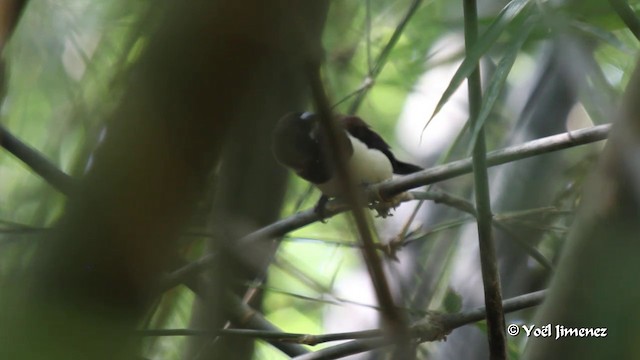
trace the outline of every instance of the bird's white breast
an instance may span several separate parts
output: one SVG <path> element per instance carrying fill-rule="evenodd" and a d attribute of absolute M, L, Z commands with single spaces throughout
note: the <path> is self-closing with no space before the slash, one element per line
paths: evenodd
<path fill-rule="evenodd" d="M 392 165 L 387 156 L 377 149 L 370 149 L 364 143 L 348 134 L 348 136 L 352 144 L 353 152 L 348 162 L 348 168 L 352 177 L 357 185 L 371 185 L 392 178 L 393 174 L 393 170 Z M 335 174 L 330 180 L 317 186 L 324 194 L 331 197 L 338 196 L 340 192 L 340 184 Z"/>

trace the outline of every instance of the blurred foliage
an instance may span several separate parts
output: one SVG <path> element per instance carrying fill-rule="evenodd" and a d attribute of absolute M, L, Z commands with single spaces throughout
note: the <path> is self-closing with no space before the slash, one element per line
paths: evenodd
<path fill-rule="evenodd" d="M 480 1 L 482 31 L 476 53 L 465 62 L 461 50 L 441 58 L 439 41 L 462 31 L 461 2 L 423 0 L 409 20 L 375 78 L 371 78 L 373 68 L 413 1 L 333 0 L 324 35 L 326 86 L 339 111 L 347 112 L 356 92 L 368 91 L 358 111 L 406 159 L 408 151 L 393 134 L 407 97 L 422 90 L 416 87 L 421 76 L 452 64 L 459 65 L 459 81 L 447 96 L 430 92 L 429 98 L 442 100 L 442 106 L 457 106 L 453 91 L 462 84 L 470 65 L 481 58 L 489 63 L 492 75 L 485 77 L 486 96 L 491 99 L 482 110 L 489 130 L 489 146 L 494 148 L 505 142 L 515 125 L 513 103 L 523 104 L 528 94 L 510 92 L 524 83 L 535 81 L 536 69 L 550 43 L 564 37 L 571 41 L 585 41 L 593 47 L 595 64 L 578 96 L 591 121 L 604 123 L 629 79 L 639 42 L 604 1 L 547 2 L 543 1 Z M 119 100 L 121 85 L 127 81 L 127 68 L 144 49 L 146 34 L 153 29 L 152 1 L 43 0 L 31 1 L 5 53 L 10 69 L 9 93 L 2 106 L 2 123 L 23 141 L 42 152 L 52 162 L 71 175 L 81 176 L 100 137 L 104 124 L 100 123 Z M 373 303 L 367 278 L 360 276 L 343 286 L 354 287 L 354 282 L 363 288 L 361 299 L 345 298 L 338 282 L 354 276 L 364 268 L 348 216 L 342 215 L 331 219 L 328 224 L 316 223 L 289 234 L 283 241 L 263 288 L 267 290 L 263 308 L 267 318 L 286 331 L 317 334 L 338 330 L 325 326 L 325 319 L 336 308 L 352 307 L 368 309 Z M 31 247 L 63 209 L 65 199 L 6 152 L 0 158 L 0 281 L 27 261 Z M 418 263 L 411 294 L 427 289 L 432 300 L 426 302 L 432 310 L 458 310 L 465 302 L 448 285 L 452 271 L 448 266 L 456 250 L 458 227 L 470 221 L 450 214 L 429 228 L 420 228 L 420 220 L 410 227 L 408 243 L 422 243 L 413 255 Z M 193 294 L 182 287 L 163 295 L 146 325 L 152 328 L 180 328 L 188 326 Z M 567 192 L 557 194 L 557 208 L 571 213 L 577 205 L 579 191 L 591 161 L 584 162 L 584 152 L 568 152 L 576 166 L 557 176 L 566 184 Z M 545 239 L 535 246 L 549 259 L 555 259 L 570 223 L 563 215 L 552 221 L 520 218 L 521 223 L 545 228 Z M 177 336 L 147 340 L 146 357 L 155 359 L 180 359 L 184 339 Z M 293 177 L 281 217 L 292 215 L 298 208 L 312 208 L 318 194 L 307 195 L 307 184 Z M 394 223 L 376 218 L 381 242 L 386 243 L 398 234 L 414 204 L 400 206 Z M 254 356 L 257 360 L 287 358 L 261 341 Z M 419 269 L 440 271 L 432 287 L 422 288 Z M 420 137 L 420 131 L 434 113 L 413 114 L 414 137 Z M 501 8 L 520 3 L 528 9 L 519 16 L 499 17 Z M 509 351 L 516 359 L 522 336 L 512 341 Z M 344 331 L 357 329 L 360 323 L 344 318 Z M 469 144 L 461 144 L 450 158 L 463 157 Z M 448 238 L 450 249 L 440 250 L 434 239 Z M 189 258 L 196 258 L 204 249 L 195 245 Z M 433 256 L 445 264 L 431 269 Z M 464 185 L 450 187 L 466 195 Z M 640 1 L 630 2 L 637 14 Z M 361 326 L 376 326 L 375 318 Z M 423 154 L 413 153 L 413 158 L 421 159 Z M 433 121 L 448 121 L 440 116 Z"/>

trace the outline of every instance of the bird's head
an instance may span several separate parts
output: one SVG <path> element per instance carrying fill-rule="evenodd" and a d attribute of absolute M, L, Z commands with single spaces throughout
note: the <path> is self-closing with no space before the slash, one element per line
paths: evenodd
<path fill-rule="evenodd" d="M 320 138 L 320 131 L 318 118 L 315 114 L 307 112 L 292 112 L 284 116 L 278 121 L 273 134 L 273 142 L 272 146 L 276 159 L 282 164 L 294 170 L 295 172 L 300 173 L 313 166 L 314 162 L 318 162 L 322 156 L 322 146 Z"/>

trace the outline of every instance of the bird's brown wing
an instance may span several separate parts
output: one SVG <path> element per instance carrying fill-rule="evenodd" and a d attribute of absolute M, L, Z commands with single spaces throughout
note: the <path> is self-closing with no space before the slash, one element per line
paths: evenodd
<path fill-rule="evenodd" d="M 404 162 L 398 160 L 391 151 L 389 146 L 380 135 L 373 131 L 365 121 L 356 116 L 343 116 L 337 119 L 343 127 L 350 135 L 364 143 L 369 149 L 376 149 L 382 152 L 390 161 L 392 165 L 394 174 L 408 174 L 423 170 L 422 168 L 416 165 Z"/>

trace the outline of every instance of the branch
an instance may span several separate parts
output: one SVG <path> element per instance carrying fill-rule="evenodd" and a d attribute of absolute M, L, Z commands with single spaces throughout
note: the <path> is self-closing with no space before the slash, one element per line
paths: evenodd
<path fill-rule="evenodd" d="M 637 40 L 640 40 L 640 21 L 633 10 L 630 6 L 627 1 L 623 0 L 609 0 L 610 4 L 614 10 L 627 27 L 633 34 Z"/>
<path fill-rule="evenodd" d="M 488 152 L 487 157 L 488 166 L 494 166 L 547 153 L 607 139 L 610 129 L 610 125 L 601 125 L 547 137 L 499 150 Z M 460 176 L 471 172 L 472 164 L 470 157 L 443 165 L 438 166 L 372 186 L 371 192 L 378 192 L 384 196 L 389 198 L 400 192 Z M 290 232 L 320 220 L 319 216 L 312 210 L 306 210 L 271 224 L 247 235 L 234 243 L 240 248 L 250 248 L 254 242 L 282 236 Z M 192 262 L 165 278 L 160 285 L 160 290 L 167 290 L 184 282 L 190 274 L 197 273 L 212 264 L 215 257 L 215 254 L 208 254 Z M 340 200 L 334 200 L 329 202 L 325 211 L 325 217 L 330 217 L 348 210 L 348 206 Z"/>
<path fill-rule="evenodd" d="M 236 295 L 232 293 L 226 293 L 219 296 L 220 299 L 213 299 L 205 289 L 210 289 L 205 278 L 203 277 L 190 276 L 185 280 L 185 284 L 193 293 L 197 295 L 207 303 L 218 301 L 223 301 L 231 322 L 236 326 L 260 332 L 281 333 L 283 331 L 263 317 L 261 313 L 255 310 L 245 303 Z M 301 346 L 296 344 L 270 341 L 273 346 L 289 356 L 297 356 L 308 353 L 308 350 Z M 213 332 L 212 335 L 217 335 Z"/>
<path fill-rule="evenodd" d="M 346 156 L 346 149 L 339 139 L 341 131 L 334 119 L 328 99 L 322 82 L 319 64 L 310 64 L 308 72 L 311 91 L 321 122 L 321 126 L 327 138 L 328 151 L 330 156 L 335 162 L 339 184 L 342 190 L 342 194 L 351 208 L 354 222 L 356 226 L 362 246 L 362 254 L 374 288 L 383 319 L 390 333 L 402 338 L 405 334 L 407 329 L 407 321 L 403 312 L 394 303 L 390 288 L 383 269 L 381 259 L 376 249 L 373 235 L 371 231 L 359 192 L 348 166 Z"/>
<path fill-rule="evenodd" d="M 74 179 L 60 170 L 42 155 L 41 153 L 27 145 L 11 134 L 4 126 L 0 125 L 0 145 L 30 168 L 47 182 L 60 192 L 68 196 L 71 194 L 76 185 Z"/>
<path fill-rule="evenodd" d="M 411 198 L 415 200 L 430 200 L 436 203 L 441 203 L 448 206 L 471 215 L 477 218 L 477 213 L 475 208 L 472 203 L 466 200 L 447 193 L 439 190 L 432 190 L 426 191 L 413 191 L 409 192 Z"/>
<path fill-rule="evenodd" d="M 373 338 L 383 336 L 383 331 L 378 329 L 354 332 L 350 332 L 326 334 L 317 335 L 297 333 L 288 333 L 284 332 L 246 329 L 233 329 L 206 330 L 192 329 L 152 329 L 139 331 L 140 336 L 151 337 L 188 336 L 205 336 L 209 337 L 213 336 L 232 337 L 253 338 L 268 341 L 273 341 L 313 346 L 322 343 L 337 341 Z"/>
<path fill-rule="evenodd" d="M 245 303 L 241 301 L 239 297 L 233 294 L 229 293 L 224 300 L 228 303 L 225 308 L 231 312 L 233 323 L 241 327 L 248 329 L 257 329 L 269 332 L 282 332 L 279 328 L 263 317 L 261 313 L 255 310 Z M 276 348 L 290 356 L 297 356 L 308 353 L 307 349 L 299 345 L 291 343 L 279 343 L 275 341 L 268 341 Z"/>
<path fill-rule="evenodd" d="M 455 314 L 441 314 L 433 313 L 415 325 L 411 327 L 411 336 L 419 342 L 437 341 L 445 338 L 447 334 L 459 327 L 485 319 L 486 313 L 485 307 L 469 311 Z M 320 360 L 335 359 L 387 346 L 394 344 L 390 339 L 382 337 L 370 338 L 372 339 L 357 340 L 327 348 L 300 356 L 294 358 L 294 360 Z M 543 290 L 519 296 L 507 300 L 502 303 L 504 311 L 508 313 L 542 304 L 547 290 Z"/>
<path fill-rule="evenodd" d="M 49 162 L 42 154 L 22 142 L 8 131 L 4 126 L 0 125 L 0 146 L 4 148 L 25 164 L 55 188 L 67 196 L 71 193 L 74 184 L 72 178 L 60 170 L 54 165 Z M 14 1 L 3 1 L 0 5 L 0 54 L 4 50 L 5 46 L 8 42 L 20 18 L 23 11 L 27 4 L 27 0 L 16 0 Z M 0 60 L 0 100 L 4 99 L 7 84 L 6 77 L 7 72 L 4 60 Z"/>
<path fill-rule="evenodd" d="M 431 200 L 437 203 L 441 203 L 463 212 L 470 214 L 477 220 L 478 216 L 475 208 L 471 202 L 439 190 L 431 190 L 429 191 L 412 191 L 408 192 L 410 198 L 416 200 Z M 518 235 L 509 229 L 503 222 L 502 216 L 498 215 L 491 217 L 491 224 L 507 233 L 515 242 L 520 247 L 543 267 L 551 272 L 553 268 L 552 263 L 537 249 L 521 239 Z M 398 249 L 405 245 L 403 237 L 391 242 L 388 246 L 389 255 L 393 256 Z"/>
<path fill-rule="evenodd" d="M 574 147 L 606 139 L 612 125 L 605 124 L 533 140 L 520 145 L 513 146 L 499 150 L 492 151 L 487 153 L 487 165 L 491 167 L 555 151 Z M 397 178 L 392 181 L 385 182 L 371 187 L 378 190 L 383 197 L 391 197 L 395 194 L 425 185 L 431 184 L 457 177 L 472 172 L 472 161 L 470 157 Z"/>
<path fill-rule="evenodd" d="M 252 338 L 264 340 L 308 345 L 313 346 L 323 343 L 337 341 L 363 339 L 373 339 L 380 342 L 384 333 L 382 329 L 377 329 L 349 332 L 316 335 L 299 333 L 289 333 L 278 331 L 239 329 L 232 329 L 207 330 L 191 329 L 150 329 L 138 331 L 140 335 L 148 337 L 165 336 L 226 336 Z M 411 326 L 410 333 L 412 337 L 422 342 L 436 341 L 457 328 L 480 321 L 485 319 L 485 308 L 479 308 L 463 312 L 450 314 L 430 313 L 423 319 Z M 545 290 L 539 291 L 515 297 L 504 301 L 503 306 L 506 312 L 510 313 L 538 305 L 544 300 Z M 323 352 L 325 350 L 320 350 L 314 353 L 309 353 L 309 356 Z"/>

